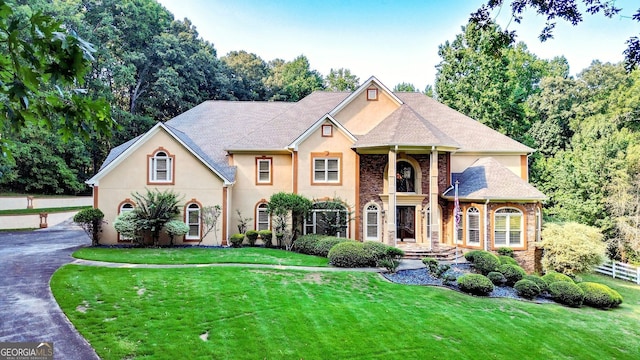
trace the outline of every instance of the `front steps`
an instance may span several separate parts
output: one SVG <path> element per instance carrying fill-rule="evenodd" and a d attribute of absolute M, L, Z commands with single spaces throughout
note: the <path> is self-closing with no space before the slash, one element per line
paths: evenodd
<path fill-rule="evenodd" d="M 435 247 L 430 250 L 426 248 L 426 244 L 417 244 L 414 242 L 403 242 L 397 241 L 396 247 L 402 249 L 405 253 L 404 259 L 420 260 L 425 257 L 430 257 L 442 262 L 457 262 L 459 263 L 466 262 L 461 248 L 456 249 L 456 248 L 448 245 L 438 244 L 437 248 Z"/>

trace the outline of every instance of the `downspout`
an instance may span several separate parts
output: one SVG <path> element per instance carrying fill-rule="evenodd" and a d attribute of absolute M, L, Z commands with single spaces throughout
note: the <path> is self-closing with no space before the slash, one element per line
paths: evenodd
<path fill-rule="evenodd" d="M 397 231 L 398 227 L 397 210 L 397 187 L 398 186 L 394 185 L 394 209 L 389 209 L 393 211 L 394 221 L 394 240 L 393 238 L 394 247 L 397 247 L 397 240 L 398 236 Z M 397 172 L 398 150 L 398 146 L 396 143 L 394 151 L 395 153 L 395 158 L 393 166 L 393 169 L 394 179 Z"/>
<path fill-rule="evenodd" d="M 485 218 L 485 222 L 484 227 L 485 227 L 484 236 L 484 247 L 483 247 L 485 251 L 488 251 L 488 230 L 489 220 L 488 205 L 491 199 L 487 199 L 484 205 Z"/>

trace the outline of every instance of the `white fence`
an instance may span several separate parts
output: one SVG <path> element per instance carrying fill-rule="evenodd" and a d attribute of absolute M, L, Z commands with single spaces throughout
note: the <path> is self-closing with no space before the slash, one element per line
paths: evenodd
<path fill-rule="evenodd" d="M 628 264 L 610 260 L 606 260 L 605 263 L 596 268 L 596 272 L 617 278 L 625 280 L 634 282 L 640 285 L 640 267 Z"/>

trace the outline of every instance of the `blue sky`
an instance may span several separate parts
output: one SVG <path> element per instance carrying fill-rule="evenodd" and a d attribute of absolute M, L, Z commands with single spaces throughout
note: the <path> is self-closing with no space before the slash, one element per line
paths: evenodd
<path fill-rule="evenodd" d="M 325 75 L 333 68 L 348 68 L 363 81 L 373 74 L 391 88 L 401 82 L 410 82 L 420 89 L 434 82 L 436 71 L 435 66 L 439 63 L 438 46 L 454 39 L 468 21 L 469 15 L 485 1 L 479 0 L 418 1 L 410 0 L 353 0 L 349 1 L 331 0 L 318 1 L 286 0 L 158 0 L 179 19 L 188 17 L 196 27 L 201 37 L 214 44 L 220 57 L 234 50 L 243 50 L 255 53 L 266 61 L 279 58 L 289 61 L 302 54 L 308 57 L 312 68 Z M 542 58 L 564 55 L 568 59 L 572 74 L 576 74 L 595 60 L 615 62 L 622 61 L 626 38 L 640 33 L 640 23 L 629 18 L 639 7 L 637 0 L 616 0 L 616 5 L 623 8 L 622 17 L 607 19 L 603 15 L 585 16 L 583 22 L 575 27 L 559 22 L 554 32 L 555 38 L 541 44 L 537 37 L 544 24 L 544 19 L 532 13 L 526 14 L 521 25 L 510 22 L 509 8 L 504 8 L 497 18 L 499 25 L 517 31 L 518 40 L 526 43 L 530 51 Z"/>

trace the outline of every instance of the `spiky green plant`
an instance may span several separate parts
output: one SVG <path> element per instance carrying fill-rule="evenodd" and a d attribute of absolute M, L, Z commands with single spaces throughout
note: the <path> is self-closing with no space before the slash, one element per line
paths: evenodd
<path fill-rule="evenodd" d="M 160 233 L 166 223 L 177 218 L 180 214 L 180 210 L 178 204 L 181 200 L 172 190 L 166 190 L 162 192 L 156 189 L 152 190 L 146 189 L 146 194 L 143 195 L 135 192 L 132 196 L 138 206 L 133 210 L 136 215 L 136 223 L 141 230 L 150 234 L 154 246 L 158 247 Z"/>

